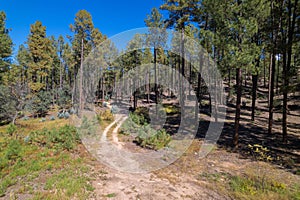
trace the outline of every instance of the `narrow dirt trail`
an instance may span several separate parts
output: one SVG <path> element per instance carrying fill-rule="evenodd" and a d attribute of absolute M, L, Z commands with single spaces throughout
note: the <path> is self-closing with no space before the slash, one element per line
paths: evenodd
<path fill-rule="evenodd" d="M 117 123 L 122 119 L 122 115 L 116 115 L 116 119 L 105 128 L 102 134 L 101 141 L 107 141 L 107 135 L 110 129 Z M 119 128 L 122 124 L 120 123 L 117 127 Z"/>
<path fill-rule="evenodd" d="M 132 173 L 122 172 L 107 166 L 100 165 L 98 170 L 96 166 L 93 171 L 95 171 L 97 175 L 93 181 L 93 185 L 95 189 L 95 197 L 92 199 L 111 199 L 122 200 L 133 199 L 131 200 L 142 199 L 144 200 L 153 199 L 157 200 L 168 199 L 226 199 L 215 192 L 198 183 L 194 181 L 193 175 L 183 174 L 177 177 L 179 181 L 173 182 L 168 179 L 158 177 L 154 172 L 146 173 Z M 109 132 L 116 123 L 119 124 L 112 130 L 112 144 L 117 146 L 118 150 L 123 148 L 123 143 L 118 140 L 118 131 L 122 124 L 127 118 L 125 115 L 117 115 L 115 120 L 105 128 L 101 138 L 102 141 L 109 142 L 107 136 Z M 102 171 L 99 173 L 96 171 Z"/>
<path fill-rule="evenodd" d="M 116 144 L 117 144 L 118 148 L 120 149 L 122 148 L 122 144 L 124 143 L 120 142 L 119 143 L 118 136 L 118 131 L 121 126 L 125 121 L 128 117 L 126 116 L 122 116 L 120 122 L 119 120 L 118 124 L 114 129 L 112 133 L 113 142 Z"/>

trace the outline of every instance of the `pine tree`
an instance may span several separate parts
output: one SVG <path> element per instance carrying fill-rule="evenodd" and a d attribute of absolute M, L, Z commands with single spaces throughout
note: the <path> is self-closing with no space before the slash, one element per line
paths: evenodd
<path fill-rule="evenodd" d="M 153 51 L 154 60 L 153 58 L 154 66 L 154 78 L 155 82 L 154 86 L 155 96 L 155 101 L 157 105 L 159 99 L 159 95 L 157 81 L 157 63 L 158 49 L 160 49 L 160 53 L 162 48 L 164 48 L 167 39 L 167 35 L 165 29 L 165 25 L 161 13 L 159 13 L 158 9 L 154 8 L 153 8 L 150 15 L 147 15 L 147 19 L 145 19 L 145 22 L 149 29 L 148 41 L 153 48 L 154 52 Z M 160 55 L 161 56 L 164 54 Z"/>
<path fill-rule="evenodd" d="M 84 97 L 83 84 L 83 77 L 84 73 L 83 64 L 84 60 L 88 55 L 92 49 L 99 45 L 99 44 L 107 38 L 101 34 L 99 30 L 94 28 L 94 24 L 93 23 L 91 14 L 85 10 L 81 10 L 76 13 L 74 24 L 70 24 L 71 31 L 75 34 L 71 38 L 73 54 L 74 58 L 74 80 L 76 80 L 77 74 L 79 69 L 79 83 L 78 87 L 79 93 L 79 107 L 82 111 L 85 101 Z M 73 96 L 76 89 L 76 84 L 74 81 Z"/>
<path fill-rule="evenodd" d="M 35 24 L 31 25 L 30 30 L 30 34 L 27 42 L 29 54 L 28 68 L 28 72 L 30 76 L 29 85 L 30 88 L 33 93 L 43 90 L 47 89 L 49 79 L 53 62 L 52 56 L 54 52 L 54 49 L 50 40 L 46 36 L 46 27 L 42 25 L 41 21 L 37 21 Z"/>
<path fill-rule="evenodd" d="M 299 11 L 298 4 L 298 0 L 288 0 L 284 6 L 286 21 L 287 23 L 282 34 L 283 38 L 283 53 L 282 51 L 283 57 L 283 103 L 282 122 L 282 126 L 283 142 L 287 143 L 287 120 L 288 100 L 288 95 L 290 88 L 290 80 L 292 73 L 291 74 L 291 69 L 293 50 L 293 46 L 295 35 L 296 19 L 299 18 L 298 9 Z"/>
<path fill-rule="evenodd" d="M 13 44 L 11 39 L 9 35 L 9 31 L 6 27 L 6 22 L 5 24 L 6 19 L 6 15 L 4 11 L 0 11 L 0 84 L 2 80 L 2 76 L 3 72 L 7 71 L 10 63 L 10 57 L 12 54 L 12 48 Z"/>

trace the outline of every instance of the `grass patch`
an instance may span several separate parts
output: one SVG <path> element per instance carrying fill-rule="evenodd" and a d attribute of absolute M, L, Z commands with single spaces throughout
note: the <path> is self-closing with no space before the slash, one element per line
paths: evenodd
<path fill-rule="evenodd" d="M 80 168 L 70 167 L 59 172 L 59 173 L 52 176 L 47 180 L 45 185 L 44 188 L 46 190 L 56 190 L 59 194 L 60 192 L 60 196 L 67 198 L 65 199 L 70 199 L 71 197 L 75 197 L 75 196 L 80 199 L 86 199 L 89 194 L 85 191 L 93 191 L 94 189 L 90 183 L 89 184 L 90 178 L 89 180 L 88 176 L 84 175 L 83 172 L 87 172 L 90 169 L 86 168 L 88 167 L 80 166 Z"/>
<path fill-rule="evenodd" d="M 9 187 L 14 187 L 12 191 L 14 196 L 20 193 L 33 195 L 33 199 L 86 199 L 93 189 L 90 183 L 88 176 L 89 168 L 85 166 L 83 158 L 79 157 L 75 158 L 73 153 L 79 151 L 78 146 L 80 141 L 75 128 L 66 124 L 66 120 L 47 121 L 42 123 L 37 119 L 30 119 L 21 122 L 15 127 L 10 125 L 0 127 L 0 197 L 6 196 Z M 35 130 L 37 126 L 42 126 Z"/>
<path fill-rule="evenodd" d="M 116 193 L 112 193 L 105 195 L 107 198 L 111 198 L 116 197 Z"/>
<path fill-rule="evenodd" d="M 264 179 L 260 177 L 244 176 L 231 176 L 229 183 L 229 187 L 235 198 L 240 199 L 281 199 L 285 200 L 292 199 L 300 199 L 299 185 L 296 185 L 288 187 L 286 184 L 269 179 Z"/>

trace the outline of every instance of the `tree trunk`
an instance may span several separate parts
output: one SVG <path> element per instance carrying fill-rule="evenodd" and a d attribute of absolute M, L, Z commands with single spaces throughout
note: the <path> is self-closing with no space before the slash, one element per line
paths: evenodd
<path fill-rule="evenodd" d="M 229 98 L 232 96 L 231 85 L 231 67 L 228 67 L 228 86 L 229 92 L 228 90 L 229 96 L 228 94 Z"/>
<path fill-rule="evenodd" d="M 155 97 L 155 103 L 158 104 L 158 92 L 157 77 L 157 62 L 156 64 L 157 60 L 157 50 L 155 46 L 154 48 L 154 75 L 155 81 L 154 85 Z"/>
<path fill-rule="evenodd" d="M 104 102 L 105 98 L 105 97 L 104 94 L 105 96 L 104 91 L 105 91 L 104 88 L 104 83 L 105 77 L 104 79 L 104 74 L 103 72 L 101 84 L 102 94 L 101 92 L 102 96 L 102 102 Z"/>
<path fill-rule="evenodd" d="M 240 120 L 241 104 L 242 86 L 242 72 L 241 68 L 237 68 L 236 71 L 236 80 L 237 94 L 236 105 L 235 122 L 235 130 L 233 138 L 233 142 L 234 148 L 237 148 L 238 144 L 239 134 L 239 124 Z"/>
<path fill-rule="evenodd" d="M 264 59 L 264 63 L 263 72 L 263 77 L 264 75 L 263 80 L 264 88 L 266 88 L 266 69 L 265 60 L 267 59 Z"/>
<path fill-rule="evenodd" d="M 63 65 L 61 61 L 60 63 L 60 91 L 62 88 L 62 83 L 63 77 L 62 70 L 63 72 L 62 67 Z"/>
<path fill-rule="evenodd" d="M 80 67 L 80 76 L 79 91 L 79 107 L 82 112 L 84 106 L 83 103 L 84 105 L 83 98 L 83 53 L 84 49 L 83 44 L 83 39 L 82 37 L 81 44 L 81 52 Z"/>
<path fill-rule="evenodd" d="M 251 119 L 253 122 L 255 119 L 255 114 L 256 104 L 257 90 L 258 74 L 253 74 L 252 77 L 252 104 Z M 259 64 L 259 61 L 258 62 Z"/>
<path fill-rule="evenodd" d="M 147 103 L 149 104 L 150 103 L 150 99 L 151 87 L 151 81 L 150 70 L 148 67 L 148 77 L 147 92 Z"/>
<path fill-rule="evenodd" d="M 271 5 L 272 26 L 273 29 L 272 34 L 273 49 L 271 54 L 271 58 L 269 74 L 270 78 L 269 79 L 269 117 L 268 130 L 268 134 L 271 134 L 272 132 L 273 120 L 274 104 L 273 106 L 274 100 L 274 84 L 275 80 L 276 64 L 276 58 L 277 40 L 278 29 L 277 24 L 275 20 L 277 20 L 274 13 L 274 2 L 272 2 Z"/>
<path fill-rule="evenodd" d="M 275 70 L 275 60 L 274 49 L 273 52 L 271 55 L 271 60 L 269 74 L 270 74 L 269 83 L 269 117 L 268 130 L 268 134 L 271 134 L 272 132 L 273 119 L 274 105 L 273 106 L 274 100 L 274 88 Z"/>
<path fill-rule="evenodd" d="M 290 70 L 292 55 L 292 47 L 294 34 L 297 12 L 298 0 L 295 0 L 293 14 L 292 13 L 292 5 L 291 0 L 289 0 L 288 3 L 288 18 L 289 16 L 288 23 L 288 36 L 287 51 L 287 55 L 286 70 L 284 70 L 284 85 L 283 104 L 283 117 L 282 122 L 283 138 L 283 142 L 286 143 L 287 141 L 287 120 L 288 100 L 289 81 L 290 75 Z M 292 15 L 292 20 L 291 18 Z"/>
<path fill-rule="evenodd" d="M 279 59 L 280 61 L 279 57 L 277 60 L 277 64 L 276 77 L 276 87 L 275 85 L 276 91 L 277 96 L 279 93 L 279 80 L 280 70 L 279 69 L 280 63 Z"/>
<path fill-rule="evenodd" d="M 185 110 L 184 106 L 185 102 L 184 104 L 185 98 L 185 91 L 183 78 L 185 78 L 185 62 L 184 53 L 185 55 L 184 48 L 184 26 L 182 26 L 181 33 L 181 74 L 182 76 L 180 81 L 181 85 L 181 90 L 180 88 L 181 93 L 180 97 L 181 103 L 180 103 L 182 108 L 184 109 L 181 109 L 181 117 L 184 118 L 185 114 L 184 112 Z"/>

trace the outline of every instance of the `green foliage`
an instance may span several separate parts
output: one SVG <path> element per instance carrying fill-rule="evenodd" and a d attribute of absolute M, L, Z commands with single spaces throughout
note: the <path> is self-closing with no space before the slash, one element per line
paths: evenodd
<path fill-rule="evenodd" d="M 150 126 L 144 115 L 139 115 L 143 111 L 138 111 L 139 114 L 134 113 L 130 114 L 128 119 L 123 123 L 120 129 L 120 133 L 123 134 L 129 134 L 136 135 L 135 140 L 136 143 L 141 146 L 147 148 L 157 150 L 162 148 L 168 145 L 168 144 L 171 140 L 171 136 L 163 129 L 157 131 Z"/>
<path fill-rule="evenodd" d="M 5 85 L 0 85 L 0 122 L 3 121 L 10 121 L 12 120 L 12 116 L 14 116 L 16 111 L 16 103 L 14 99 L 12 97 L 10 92 L 9 87 L 3 86 Z"/>
<path fill-rule="evenodd" d="M 70 117 L 70 113 L 68 111 L 62 110 L 64 111 L 58 112 L 57 117 L 60 119 L 64 119 L 62 118 L 68 119 Z"/>
<path fill-rule="evenodd" d="M 164 106 L 166 114 L 176 114 L 180 113 L 180 109 L 177 107 L 173 105 L 166 105 L 168 106 Z"/>
<path fill-rule="evenodd" d="M 84 137 L 88 136 L 93 135 L 93 137 L 96 132 L 97 128 L 99 125 L 99 116 L 95 117 L 97 118 L 89 119 L 85 116 L 84 116 L 82 120 L 80 128 L 78 129 L 80 136 L 84 136 Z"/>
<path fill-rule="evenodd" d="M 268 161 L 272 161 L 273 159 L 269 153 L 269 149 L 268 151 L 267 147 L 263 147 L 262 145 L 256 144 L 253 145 L 249 144 L 248 146 L 250 155 L 254 157 L 257 160 Z"/>
<path fill-rule="evenodd" d="M 17 140 L 14 140 L 10 141 L 7 147 L 5 154 L 5 158 L 9 160 L 13 160 L 14 161 L 21 157 L 20 154 L 21 150 L 22 150 L 20 142 Z"/>
<path fill-rule="evenodd" d="M 286 184 L 273 180 L 260 180 L 259 177 L 253 176 L 255 177 L 249 176 L 251 177 L 237 176 L 232 176 L 231 178 L 230 176 L 229 185 L 231 191 L 232 189 L 234 196 L 238 199 L 254 199 L 261 198 L 268 199 L 271 197 L 275 199 L 298 199 L 299 197 L 299 192 L 297 191 L 299 186 L 295 185 L 288 188 Z"/>
<path fill-rule="evenodd" d="M 67 197 L 71 198 L 72 197 L 76 196 L 80 196 L 82 200 L 88 197 L 85 191 L 93 191 L 94 189 L 90 183 L 89 182 L 90 179 L 85 175 L 81 173 L 85 171 L 87 172 L 89 169 L 86 167 L 82 166 L 79 170 L 74 168 L 69 168 L 71 169 L 64 170 L 59 173 L 54 175 L 48 179 L 47 180 L 44 189 L 47 190 L 51 190 L 55 189 L 61 192 L 63 191 Z"/>
<path fill-rule="evenodd" d="M 49 119 L 49 120 L 54 121 L 55 119 L 55 117 L 54 116 L 50 116 Z"/>
<path fill-rule="evenodd" d="M 113 115 L 109 109 L 105 109 L 105 111 L 100 112 L 100 114 L 98 116 L 99 121 L 105 120 L 106 121 L 112 121 L 114 120 L 114 116 Z"/>
<path fill-rule="evenodd" d="M 41 122 L 45 122 L 46 120 L 46 118 L 42 118 L 38 121 Z"/>
<path fill-rule="evenodd" d="M 145 115 L 134 114 L 136 113 L 130 113 L 129 116 L 132 121 L 138 125 L 142 125 L 140 126 L 146 125 L 148 124 L 148 120 L 145 120 L 147 119 L 143 116 Z"/>
<path fill-rule="evenodd" d="M 10 57 L 12 53 L 12 49 L 13 45 L 12 41 L 9 35 L 9 31 L 6 27 L 6 15 L 4 11 L 0 11 L 0 84 L 2 81 L 2 73 L 9 69 L 8 68 L 10 61 L 9 57 Z"/>
<path fill-rule="evenodd" d="M 25 116 L 21 119 L 25 121 L 29 120 L 29 117 L 28 116 Z"/>
<path fill-rule="evenodd" d="M 71 107 L 71 98 L 72 96 L 70 87 L 68 85 L 64 85 L 61 89 L 58 90 L 57 94 L 59 97 L 56 102 L 57 104 L 60 108 L 61 109 L 65 109 Z"/>
<path fill-rule="evenodd" d="M 50 39 L 46 35 L 46 27 L 42 25 L 41 21 L 37 21 L 31 25 L 30 30 L 30 34 L 27 41 L 29 53 L 28 60 L 28 74 L 32 77 L 29 81 L 29 85 L 30 89 L 34 92 L 39 92 L 44 89 L 46 89 L 46 76 L 50 77 L 50 73 L 53 62 L 54 47 L 53 46 Z"/>
<path fill-rule="evenodd" d="M 137 143 L 138 144 L 143 147 L 149 148 L 151 149 L 158 150 L 168 145 L 168 144 L 171 140 L 171 136 L 163 129 L 156 131 L 149 126 L 144 126 L 138 131 L 138 135 L 135 139 Z"/>
<path fill-rule="evenodd" d="M 12 124 L 9 124 L 6 130 L 6 133 L 10 135 L 11 137 L 17 130 L 17 129 L 16 125 L 15 125 L 11 123 Z"/>
<path fill-rule="evenodd" d="M 58 150 L 71 150 L 75 148 L 76 146 L 80 141 L 80 140 L 79 136 L 75 127 L 66 125 L 58 129 L 48 130 L 45 129 L 41 131 L 37 131 L 31 132 L 29 136 L 30 138 L 30 142 L 37 145 L 42 147 L 46 147 Z"/>
<path fill-rule="evenodd" d="M 106 197 L 108 198 L 112 198 L 116 197 L 116 193 L 109 193 L 111 194 L 107 194 Z"/>
<path fill-rule="evenodd" d="M 51 95 L 51 93 L 50 92 L 41 90 L 42 91 L 40 91 L 34 95 L 32 97 L 30 101 L 29 100 L 26 106 L 26 109 L 32 112 L 38 116 L 44 116 L 47 112 L 49 109 L 52 102 Z"/>

